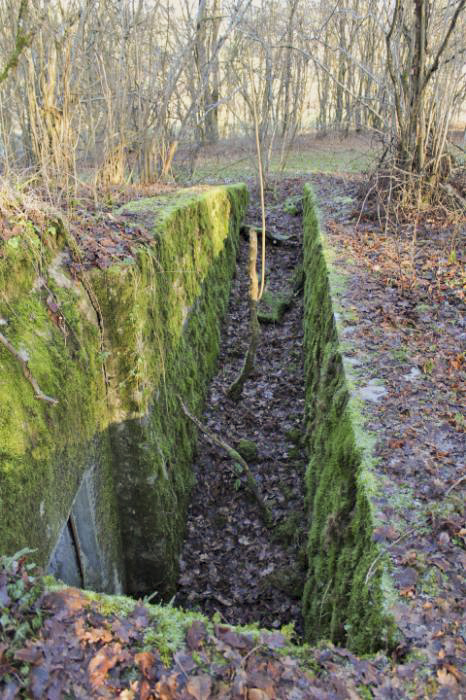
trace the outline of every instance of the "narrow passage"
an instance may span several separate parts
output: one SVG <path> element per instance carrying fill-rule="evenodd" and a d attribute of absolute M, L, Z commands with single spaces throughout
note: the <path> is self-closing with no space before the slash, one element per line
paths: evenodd
<path fill-rule="evenodd" d="M 190 507 L 186 538 L 181 558 L 181 572 L 175 604 L 186 608 L 197 609 L 208 615 L 218 612 L 225 623 L 244 624 L 256 621 L 265 626 L 277 628 L 292 621 L 300 632 L 300 604 L 305 566 L 304 472 L 307 458 L 301 444 L 304 404 L 302 302 L 298 271 L 301 260 L 302 227 L 300 205 L 303 182 L 297 178 L 276 182 L 267 197 L 267 225 L 269 233 L 287 236 L 287 240 L 267 241 L 267 295 L 279 302 L 278 294 L 288 295 L 289 305 L 280 322 L 262 322 L 255 372 L 245 385 L 241 399 L 237 403 L 226 397 L 227 390 L 239 371 L 248 346 L 248 236 L 242 236 L 237 272 L 233 285 L 228 315 L 225 321 L 218 373 L 211 384 L 202 421 L 207 427 L 242 453 L 255 477 L 262 495 L 273 514 L 273 525 L 267 528 L 261 520 L 259 508 L 246 489 L 244 475 L 237 473 L 231 459 L 200 435 L 198 454 L 194 467 L 197 480 Z M 259 193 L 253 188 L 246 224 L 260 227 Z"/>

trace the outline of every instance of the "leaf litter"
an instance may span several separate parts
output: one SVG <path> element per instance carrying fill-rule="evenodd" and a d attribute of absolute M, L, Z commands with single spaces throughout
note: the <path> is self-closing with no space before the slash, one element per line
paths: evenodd
<path fill-rule="evenodd" d="M 237 449 L 246 440 L 254 445 L 250 459 L 245 455 L 263 498 L 273 517 L 273 527 L 263 524 L 257 505 L 248 496 L 244 486 L 245 474 L 232 470 L 231 459 L 201 437 L 194 467 L 197 481 L 190 504 L 186 537 L 181 557 L 181 574 L 175 603 L 210 615 L 218 613 L 223 621 L 232 624 L 258 623 L 262 626 L 278 628 L 293 621 L 300 632 L 300 601 L 305 571 L 305 552 L 304 473 L 307 457 L 301 445 L 304 412 L 302 298 L 298 292 L 280 323 L 262 324 L 254 374 L 245 384 L 242 398 L 237 402 L 227 397 L 228 388 L 240 370 L 248 345 L 248 249 L 246 236 L 242 241 L 236 276 L 233 285 L 228 314 L 223 330 L 218 373 L 210 385 L 203 421 L 207 427 Z M 300 217 L 288 214 L 282 206 L 288 195 L 300 193 L 301 183 L 292 181 L 283 182 L 273 196 L 269 194 L 272 206 L 268 210 L 267 225 L 273 231 L 287 234 L 287 239 L 268 244 L 266 269 L 267 293 L 276 294 L 290 286 L 301 257 L 302 226 Z M 257 227 L 260 217 L 257 192 L 253 189 L 246 225 Z"/>

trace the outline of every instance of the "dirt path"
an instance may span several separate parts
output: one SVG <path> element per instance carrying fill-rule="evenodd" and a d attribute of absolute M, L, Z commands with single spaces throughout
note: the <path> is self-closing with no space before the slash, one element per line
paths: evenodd
<path fill-rule="evenodd" d="M 299 445 L 304 406 L 304 393 L 302 359 L 302 299 L 299 293 L 294 295 L 292 304 L 280 323 L 263 323 L 255 373 L 246 383 L 241 400 L 237 403 L 226 397 L 227 389 L 239 371 L 247 348 L 248 306 L 247 302 L 248 286 L 247 269 L 248 241 L 242 237 L 237 276 L 234 281 L 228 316 L 225 322 L 218 374 L 211 384 L 203 420 L 209 429 L 237 448 L 241 439 L 253 441 L 257 447 L 257 457 L 245 456 L 256 479 L 263 497 L 273 513 L 274 525 L 268 529 L 261 520 L 257 504 L 248 497 L 243 476 L 236 474 L 231 459 L 201 437 L 195 469 L 197 481 L 190 508 L 186 539 L 181 560 L 180 588 L 174 603 L 183 607 L 198 609 L 209 615 L 219 611 L 223 621 L 233 624 L 243 624 L 256 621 L 265 626 L 277 628 L 295 619 L 299 628 L 300 600 L 304 572 L 305 522 L 303 496 L 303 481 L 306 458 Z M 303 183 L 299 180 L 284 180 L 268 198 L 267 230 L 289 236 L 288 240 L 275 244 L 268 241 L 267 290 L 273 294 L 292 285 L 292 276 L 300 260 L 302 224 L 299 214 L 285 211 L 284 204 L 289 196 L 301 197 Z M 246 223 L 258 225 L 260 221 L 257 192 L 253 190 Z"/>

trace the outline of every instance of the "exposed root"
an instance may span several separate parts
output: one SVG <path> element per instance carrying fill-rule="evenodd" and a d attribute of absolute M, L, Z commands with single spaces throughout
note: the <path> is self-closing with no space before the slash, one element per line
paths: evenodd
<path fill-rule="evenodd" d="M 196 417 L 189 411 L 179 395 L 177 397 L 184 413 L 206 437 L 210 443 L 215 445 L 225 450 L 231 459 L 242 467 L 246 476 L 246 484 L 248 489 L 254 497 L 260 508 L 262 517 L 266 526 L 270 525 L 273 519 L 270 509 L 267 506 L 259 491 L 256 480 L 247 463 L 239 453 L 219 436 L 213 433 Z"/>
<path fill-rule="evenodd" d="M 34 393 L 37 399 L 47 402 L 53 405 L 57 405 L 59 403 L 57 399 L 50 397 L 43 393 L 39 386 L 37 381 L 33 376 L 29 368 L 27 360 L 19 353 L 5 336 L 0 332 L 0 341 L 21 365 L 23 374 L 32 387 L 33 387 Z"/>

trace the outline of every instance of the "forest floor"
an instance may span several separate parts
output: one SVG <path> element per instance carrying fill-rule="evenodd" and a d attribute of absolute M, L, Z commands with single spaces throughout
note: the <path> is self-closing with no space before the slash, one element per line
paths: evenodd
<path fill-rule="evenodd" d="M 466 551 L 465 495 L 464 340 L 464 228 L 450 226 L 426 216 L 412 248 L 412 226 L 390 236 L 376 220 L 360 214 L 360 174 L 272 177 L 267 197 L 267 229 L 287 239 L 268 244 L 267 277 L 269 294 L 293 291 L 280 322 L 263 323 L 256 368 L 237 403 L 224 394 L 239 370 L 247 345 L 247 239 L 243 238 L 228 316 L 225 321 L 218 373 L 211 384 L 203 422 L 245 456 L 274 518 L 273 527 L 265 527 L 258 507 L 245 488 L 244 477 L 227 456 L 200 437 L 196 465 L 197 484 L 191 504 L 178 593 L 173 604 L 215 615 L 213 629 L 194 621 L 185 634 L 185 649 L 164 666 L 157 650 L 145 651 L 142 638 L 150 614 L 141 602 L 125 620 L 104 612 L 77 592 L 49 593 L 40 600 L 46 619 L 35 639 L 16 642 L 15 659 L 6 656 L 6 644 L 0 633 L 0 698 L 104 697 L 208 700 L 215 698 L 348 700 L 465 697 L 466 629 L 464 625 Z M 300 443 L 304 403 L 302 339 L 302 298 L 294 274 L 300 261 L 301 219 L 298 205 L 304 182 L 310 181 L 316 191 L 328 236 L 337 253 L 335 265 L 348 276 L 343 303 L 350 313 L 343 327 L 344 340 L 353 343 L 352 360 L 365 384 L 377 389 L 365 393 L 367 429 L 376 436 L 377 473 L 383 486 L 377 506 L 383 525 L 374 533 L 391 562 L 396 593 L 395 612 L 403 640 L 392 652 L 363 659 L 327 644 L 315 649 L 302 647 L 300 664 L 282 652 L 287 643 L 281 626 L 295 623 L 285 631 L 298 641 L 301 630 L 299 604 L 305 564 L 303 481 L 306 458 Z M 0 600 L 22 624 L 32 613 L 12 599 L 10 574 L 0 571 Z M 92 264 L 106 265 L 105 245 L 122 256 L 128 253 L 124 243 L 97 231 L 101 242 L 91 248 Z M 277 632 L 261 633 L 259 640 L 246 630 L 234 631 L 224 625 L 254 622 Z M 252 198 L 246 223 L 260 224 L 257 190 L 249 179 Z M 14 575 L 26 591 L 28 574 L 21 562 Z M 106 226 L 116 238 L 117 224 L 112 221 Z M 2 673 L 10 679 L 2 685 Z"/>
<path fill-rule="evenodd" d="M 305 568 L 304 474 L 306 466 L 306 454 L 300 446 L 304 412 L 302 297 L 298 290 L 293 294 L 293 278 L 301 261 L 302 220 L 294 202 L 302 197 L 302 183 L 298 180 L 283 179 L 277 182 L 267 201 L 267 229 L 270 234 L 286 235 L 287 240 L 267 242 L 267 285 L 265 295 L 273 308 L 289 296 L 289 305 L 280 321 L 261 323 L 261 334 L 254 373 L 246 382 L 241 400 L 236 401 L 228 397 L 228 389 L 241 369 L 249 342 L 248 319 L 248 237 L 243 237 L 227 318 L 224 324 L 218 374 L 211 384 L 203 420 L 210 431 L 219 435 L 243 454 L 255 477 L 261 494 L 272 514 L 273 527 L 264 524 L 258 504 L 249 498 L 245 484 L 246 474 L 237 475 L 230 457 L 201 438 L 195 468 L 197 481 L 190 507 L 187 536 L 181 559 L 182 573 L 175 602 L 184 607 L 194 607 L 209 615 L 218 612 L 225 623 L 246 624 L 257 620 L 262 626 L 278 628 L 295 620 L 299 630 L 300 606 Z M 251 201 L 245 224 L 260 227 L 261 216 L 257 190 L 251 186 Z M 262 309 L 271 311 L 262 301 L 259 306 L 259 318 Z"/>

